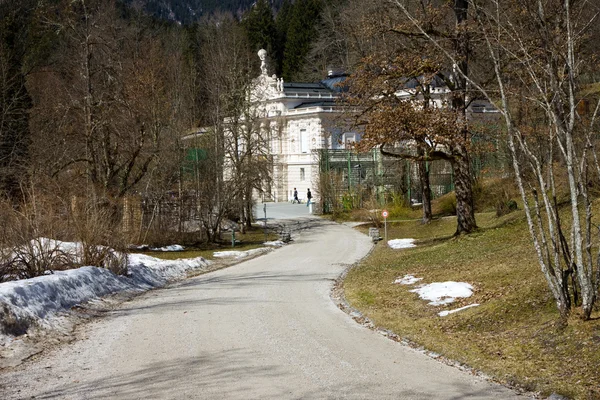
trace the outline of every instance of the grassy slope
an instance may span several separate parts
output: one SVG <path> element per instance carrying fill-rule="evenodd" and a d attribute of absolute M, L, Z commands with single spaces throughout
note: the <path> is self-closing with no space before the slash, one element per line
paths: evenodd
<path fill-rule="evenodd" d="M 561 329 L 556 322 L 558 318 L 552 298 L 537 264 L 522 213 L 518 212 L 497 219 L 493 213 L 478 214 L 479 232 L 466 237 L 452 238 L 456 223 L 454 217 L 437 220 L 428 226 L 423 226 L 417 220 L 388 224 L 388 238 L 419 238 L 418 248 L 403 250 L 393 250 L 380 243 L 370 257 L 349 273 L 344 284 L 345 294 L 350 304 L 359 309 L 379 326 L 387 328 L 431 350 L 471 366 L 493 376 L 502 381 L 546 394 L 554 392 L 578 399 L 600 398 L 600 319 L 582 322 L 574 315 L 567 328 Z M 423 283 L 453 280 L 470 282 L 476 289 L 472 297 L 447 306 L 433 307 L 409 291 L 412 287 L 392 284 L 394 278 L 410 274 L 424 278 Z M 444 317 L 436 315 L 440 310 L 456 308 L 478 302 L 482 305 Z M 600 317 L 597 311 L 593 317 Z"/>

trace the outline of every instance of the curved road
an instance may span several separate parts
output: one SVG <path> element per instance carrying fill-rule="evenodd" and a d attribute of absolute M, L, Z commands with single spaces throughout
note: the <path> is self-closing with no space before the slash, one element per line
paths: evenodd
<path fill-rule="evenodd" d="M 240 264 L 181 282 L 164 289 L 151 292 L 125 304 L 118 310 L 84 328 L 86 337 L 1 376 L 4 398 L 69 399 L 268 399 L 506 399 L 519 397 L 507 389 L 442 364 L 359 325 L 334 305 L 329 296 L 333 281 L 347 266 L 363 257 L 372 248 L 368 238 L 343 225 L 321 221 L 311 223 L 315 226 L 296 235 L 293 244 Z"/>

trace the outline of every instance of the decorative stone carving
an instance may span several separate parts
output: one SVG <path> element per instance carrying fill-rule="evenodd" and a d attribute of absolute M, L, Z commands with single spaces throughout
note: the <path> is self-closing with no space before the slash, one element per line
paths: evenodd
<path fill-rule="evenodd" d="M 267 74 L 268 76 L 267 68 L 268 70 L 266 59 L 267 55 L 267 51 L 264 49 L 260 49 L 258 52 L 259 59 L 261 60 L 261 67 L 260 65 L 261 70 L 261 74 L 266 76 Z"/>

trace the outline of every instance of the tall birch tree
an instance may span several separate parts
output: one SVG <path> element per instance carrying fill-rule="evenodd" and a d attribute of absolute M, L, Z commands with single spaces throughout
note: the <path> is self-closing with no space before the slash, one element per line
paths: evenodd
<path fill-rule="evenodd" d="M 596 253 L 600 239 L 592 189 L 600 174 L 597 152 L 597 135 L 600 106 L 596 93 L 583 91 L 582 78 L 592 72 L 596 57 L 592 43 L 598 39 L 596 29 L 600 8 L 593 2 L 582 0 L 557 0 L 497 1 L 462 0 L 463 8 L 469 12 L 464 15 L 470 22 L 471 32 L 478 40 L 480 54 L 489 61 L 493 80 L 478 79 L 461 68 L 456 69 L 464 82 L 495 105 L 503 116 L 516 180 L 524 206 L 530 233 L 540 267 L 555 301 L 562 320 L 566 322 L 573 308 L 580 307 L 582 319 L 589 319 L 598 295 L 600 280 L 600 254 Z M 391 0 L 409 19 L 418 32 L 453 64 L 460 65 L 461 60 L 456 53 L 450 52 L 408 8 L 402 0 Z"/>

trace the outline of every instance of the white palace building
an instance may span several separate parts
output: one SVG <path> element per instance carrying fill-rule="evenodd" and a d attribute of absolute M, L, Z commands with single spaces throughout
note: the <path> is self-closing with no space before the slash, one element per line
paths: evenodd
<path fill-rule="evenodd" d="M 265 201 L 283 202 L 292 200 L 294 188 L 298 190 L 299 198 L 304 201 L 309 187 L 315 200 L 319 198 L 318 184 L 319 170 L 319 161 L 316 155 L 323 149 L 333 150 L 352 149 L 352 144 L 360 140 L 360 132 L 346 131 L 340 123 L 336 124 L 336 117 L 341 116 L 344 106 L 338 103 L 342 93 L 345 75 L 330 72 L 328 78 L 316 83 L 289 83 L 273 74 L 269 76 L 266 60 L 267 52 L 261 49 L 258 53 L 261 63 L 261 74 L 254 79 L 250 95 L 250 101 L 255 112 L 262 122 L 262 128 L 268 132 L 269 152 L 272 159 L 271 184 L 263 186 L 263 192 L 255 195 Z M 434 82 L 431 88 L 434 102 L 440 107 L 449 91 L 443 82 Z M 470 113 L 494 112 L 487 103 L 474 102 L 470 108 Z M 414 96 L 415 88 L 409 83 L 406 88 L 398 92 L 398 96 Z"/>
<path fill-rule="evenodd" d="M 336 103 L 343 89 L 338 84 L 343 83 L 345 77 L 330 73 L 327 79 L 317 83 L 288 83 L 274 75 L 268 76 L 265 50 L 259 50 L 261 62 L 261 75 L 255 79 L 251 97 L 251 101 L 263 110 L 264 115 L 271 125 L 271 153 L 273 157 L 273 184 L 268 195 L 275 202 L 292 200 L 294 188 L 298 190 L 299 198 L 305 200 L 307 189 L 310 188 L 314 197 L 318 197 L 318 162 L 314 151 L 324 149 L 345 149 L 360 138 L 357 132 L 345 132 L 334 126 L 334 116 L 342 111 L 342 106 Z"/>

